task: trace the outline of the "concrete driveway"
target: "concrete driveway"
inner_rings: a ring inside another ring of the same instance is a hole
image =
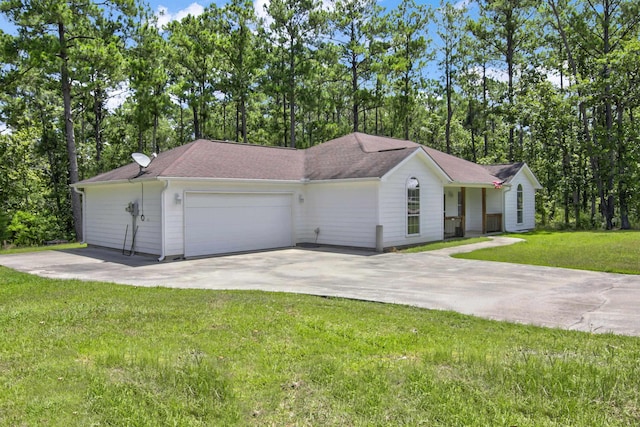
[[[295,248],[255,253],[158,263],[155,259],[142,256],[125,257],[117,251],[93,248],[0,256],[0,265],[45,277],[104,281],[141,286],[163,286],[180,288],[257,290],[290,292],[412,305],[432,309],[450,310],[492,319],[593,332],[604,332],[640,336],[640,276],[624,275],[450,258],[452,252],[468,251],[491,245],[511,244],[518,239],[495,237],[493,241],[437,251],[414,254],[391,253],[381,254],[353,251]]]

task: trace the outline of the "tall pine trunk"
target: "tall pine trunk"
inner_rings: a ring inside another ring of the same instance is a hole
[[[71,84],[68,67],[68,60],[66,30],[64,24],[60,22],[58,24],[58,32],[60,47],[59,53],[61,61],[61,86],[63,98],[64,111],[65,131],[68,162],[69,183],[74,184],[79,181],[78,168],[71,101]],[[80,195],[71,188],[70,196],[74,228],[77,241],[82,241],[83,237],[82,232],[83,228],[82,223],[82,209]]]

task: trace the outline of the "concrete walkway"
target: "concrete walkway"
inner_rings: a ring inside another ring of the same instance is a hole
[[[140,286],[164,286],[176,288],[262,290],[300,293],[412,305],[426,308],[448,310],[493,319],[584,331],[603,332],[640,336],[640,276],[625,275],[450,258],[450,253],[474,250],[483,247],[516,243],[517,239],[495,236],[492,241],[436,251],[412,254],[398,253],[375,254],[370,252],[334,250],[324,248],[310,249],[295,248],[255,253],[158,263],[155,259],[142,256],[125,257],[117,251],[93,248],[62,251],[52,251],[0,256],[0,264],[17,270],[52,278],[105,281]]]

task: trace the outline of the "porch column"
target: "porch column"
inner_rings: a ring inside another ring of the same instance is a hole
[[[487,218],[486,213],[486,188],[482,188],[482,233],[483,235],[487,233],[487,226],[486,222]]]
[[[465,187],[461,187],[461,212],[459,213],[461,217],[462,238],[466,236],[466,189]]]

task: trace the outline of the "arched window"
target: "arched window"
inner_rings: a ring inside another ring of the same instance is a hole
[[[407,235],[415,235],[420,233],[420,187],[418,179],[412,176],[407,182]]]
[[[517,223],[522,225],[523,221],[523,188],[521,184],[519,184],[517,188]]]

